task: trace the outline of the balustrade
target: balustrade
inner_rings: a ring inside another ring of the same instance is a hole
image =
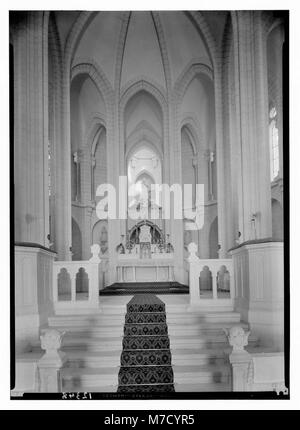
[[[190,306],[196,306],[202,304],[208,304],[212,301],[215,303],[221,300],[234,300],[234,275],[232,259],[199,259],[196,253],[199,247],[193,242],[188,245],[189,256],[187,260],[189,264],[189,277],[190,299]]]
[[[98,307],[99,295],[99,266],[101,261],[99,257],[100,247],[96,244],[91,246],[92,257],[86,261],[57,261],[53,263],[53,299],[55,307],[73,306],[77,307],[84,306],[92,307],[93,308]],[[87,290],[82,291],[83,281],[86,281]],[[80,285],[81,288],[76,288]]]

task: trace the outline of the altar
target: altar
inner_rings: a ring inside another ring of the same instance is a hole
[[[130,259],[124,259],[121,257],[118,262],[117,269],[117,282],[159,282],[174,281],[174,265],[173,258],[166,258],[154,259],[150,261],[142,260],[134,258]]]
[[[127,235],[126,245],[120,244],[118,248],[117,275],[117,282],[163,282],[174,281],[174,257],[173,248],[169,241],[166,241],[162,232],[158,226],[149,221],[144,220],[136,225]]]

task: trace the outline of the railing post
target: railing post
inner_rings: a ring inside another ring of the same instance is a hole
[[[123,266],[121,266],[123,265],[119,266],[119,278],[118,282],[123,282]]]
[[[213,299],[217,299],[217,282],[218,268],[217,268],[214,263],[212,268],[208,268],[211,270],[212,276],[212,285]]]
[[[199,279],[200,265],[199,267],[200,260],[196,254],[198,249],[197,245],[192,241],[188,246],[189,256],[187,260],[189,264],[189,286],[190,304],[190,308],[191,308],[200,304],[200,296]]]
[[[248,385],[248,377],[249,367],[251,360],[251,356],[244,348],[248,343],[248,339],[250,331],[245,332],[241,326],[234,326],[228,330],[229,329],[224,329],[224,331],[228,337],[229,343],[233,348],[231,353],[229,356],[229,360],[232,366],[232,391],[247,391]]]
[[[91,250],[92,256],[89,261],[89,300],[92,307],[98,307],[99,301],[99,265],[101,261],[99,257],[100,247],[98,244],[94,244],[91,246]]]
[[[77,269],[72,267],[72,269],[69,269],[69,271],[71,282],[71,301],[74,302],[76,301],[76,281]]]
[[[40,336],[41,344],[41,348],[46,351],[42,358],[38,361],[39,379],[40,383],[39,392],[62,392],[61,369],[66,361],[66,354],[59,350],[61,346],[62,340],[64,333],[58,331],[54,329],[48,329]]]

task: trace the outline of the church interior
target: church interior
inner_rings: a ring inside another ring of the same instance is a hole
[[[287,104],[284,95],[288,57],[288,17],[282,11],[27,11],[10,13],[10,68],[12,121],[11,142],[14,148],[14,251],[15,378],[11,392],[42,392],[148,393],[259,391],[287,392],[284,368],[285,338],[284,315],[284,216],[283,169]],[[165,185],[171,189],[169,214],[163,203]],[[199,227],[192,216],[198,209],[204,221]],[[99,209],[105,196],[104,217],[99,217]],[[197,184],[202,186],[202,201],[198,200]],[[100,193],[105,184],[107,193]]]

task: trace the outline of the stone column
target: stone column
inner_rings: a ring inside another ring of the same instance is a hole
[[[117,191],[116,196],[118,199],[119,187],[119,176],[126,171],[125,165],[121,170],[120,164],[123,159],[120,146],[119,138],[119,131],[122,137],[124,130],[119,130],[119,96],[116,94],[111,103],[107,112],[107,122],[106,137],[107,141],[106,145],[107,151],[106,150],[107,162],[107,183],[113,185]],[[116,276],[117,258],[116,247],[120,242],[122,227],[125,232],[125,221],[122,223],[118,216],[118,211],[117,213],[117,219],[108,219],[108,259],[109,263],[107,276],[108,284],[116,283]]]
[[[92,206],[88,206],[83,208],[82,233],[82,258],[83,260],[87,260],[89,259],[90,251],[90,247],[92,243],[92,236],[91,225],[92,225],[91,221],[93,210]]]
[[[214,200],[213,189],[213,181],[212,162],[214,161],[214,157],[215,155],[213,151],[209,150],[207,150],[206,152],[205,150],[204,156],[207,168],[207,179],[208,177],[207,186],[207,195],[206,193],[207,199],[208,201]]]
[[[92,161],[89,148],[85,148],[85,149],[80,151],[79,153],[80,157],[79,156],[80,168],[80,178],[81,198],[81,202],[85,205],[90,204],[92,199],[91,188],[91,180],[92,182],[91,173],[91,167]]]
[[[242,209],[243,213],[242,220],[243,224],[239,229],[242,233],[241,241],[271,237],[272,233],[270,173],[268,117],[268,86],[267,75],[266,44],[264,31],[259,11],[237,11],[234,22],[235,42],[235,60],[239,64],[237,75],[239,98],[241,137],[241,178],[236,178],[242,182],[242,189],[239,197],[242,201]]]
[[[72,260],[72,254],[71,250],[72,242],[72,217],[71,194],[71,149],[70,126],[70,72],[69,67],[64,58],[63,70],[62,87],[61,91],[62,95],[61,122],[61,140],[60,145],[56,145],[56,194],[55,217],[55,227],[56,249],[59,260]]]
[[[15,15],[16,19],[13,23],[14,75],[14,146],[15,226],[15,241],[20,242],[32,242],[44,246],[48,246],[49,222],[48,164],[48,17],[46,12],[23,12]]]
[[[198,158],[197,179],[197,183],[204,184],[204,226],[198,230],[198,254],[200,258],[209,258],[209,251],[207,231],[207,221],[208,223],[207,214],[207,203],[209,199],[209,187],[208,180],[209,176],[208,169],[208,151],[203,151],[198,154]]]
[[[195,186],[193,190],[193,200],[192,203],[194,207],[196,204],[196,186],[199,182],[199,172],[198,157],[194,156],[192,159],[192,164],[194,171],[194,178]]]
[[[91,219],[93,210],[92,203],[92,195],[91,191],[92,183],[91,172],[93,173],[92,161],[89,148],[84,148],[86,149],[78,151],[78,162],[80,166],[80,183],[81,197],[80,201],[82,205],[82,248],[82,260],[88,260],[90,255],[90,247],[92,243]]]
[[[96,163],[96,159],[94,155],[92,155],[91,158],[91,166],[90,170],[91,180],[91,188],[90,192],[92,205],[95,205],[96,200],[95,199],[95,183],[94,179]]]
[[[217,177],[217,191],[218,207],[217,205],[218,213],[218,244],[220,245],[219,252],[219,258],[226,258],[228,249],[227,236],[227,219],[226,221],[227,214],[226,207],[227,203],[226,201],[227,193],[225,177],[226,177],[225,164],[224,132],[223,118],[222,116],[223,108],[222,85],[222,74],[221,69],[222,59],[220,53],[215,62],[214,77],[215,105],[216,125],[216,153],[215,155],[217,159],[216,165]]]
[[[168,143],[164,142],[164,164],[169,160],[166,170],[164,177],[167,183],[171,186],[174,184],[178,184],[182,185],[182,175],[181,152],[181,131],[178,113],[177,111],[178,107],[170,99],[167,123],[166,125],[169,131],[168,136]],[[166,220],[166,233],[170,235],[170,241],[174,248],[174,258],[175,262],[174,273],[176,281],[180,282],[184,282],[183,250],[184,244],[184,214],[182,210],[182,219],[174,219],[174,206],[179,203],[172,194],[170,198],[170,220]]]

